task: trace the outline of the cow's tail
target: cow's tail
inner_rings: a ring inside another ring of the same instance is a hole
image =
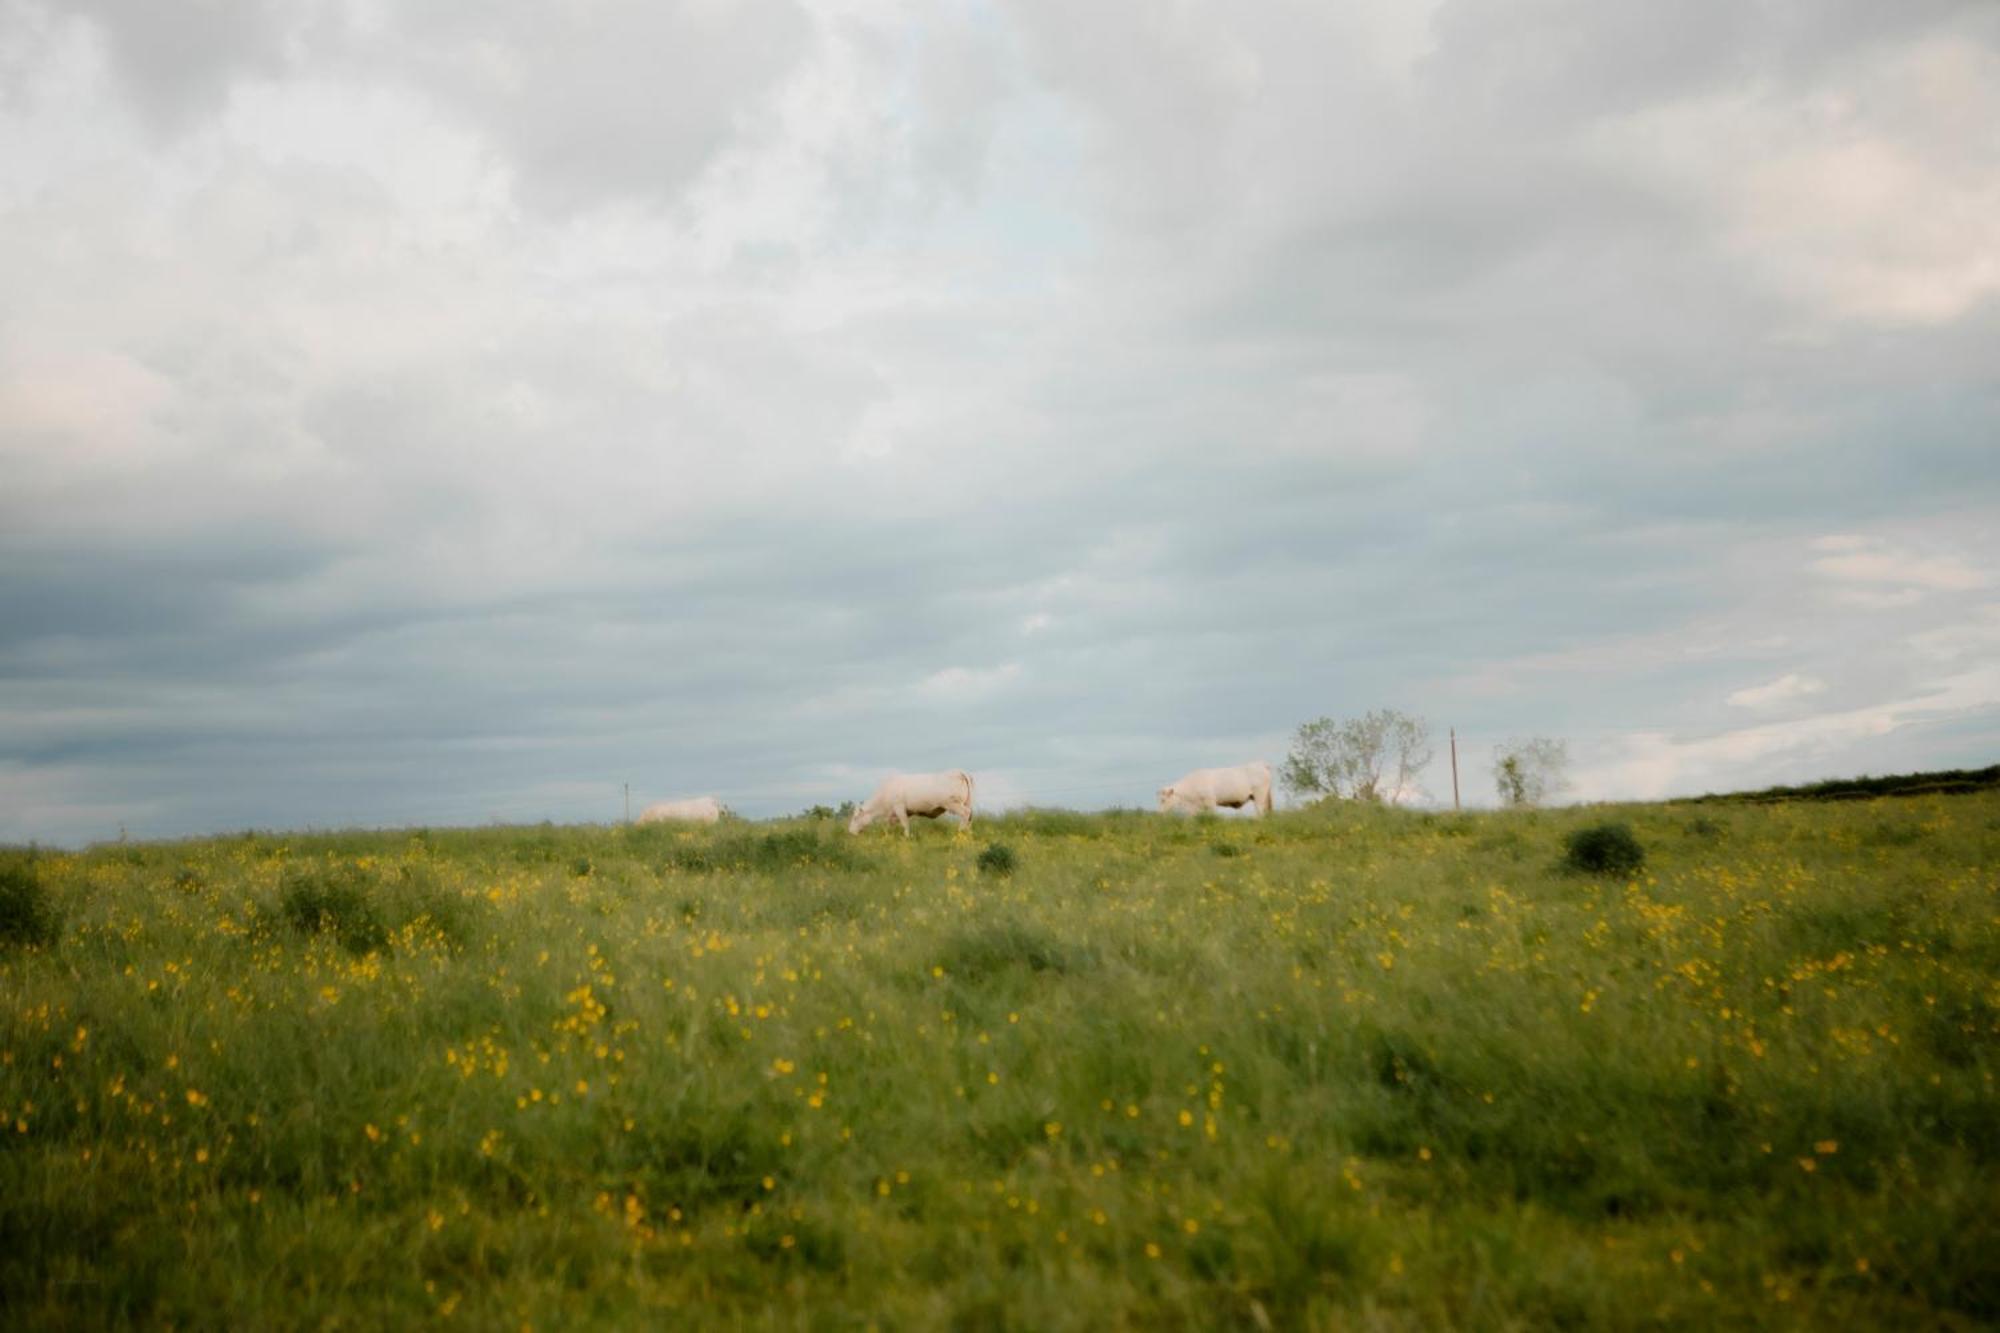
[[[974,803],[974,784],[973,779],[969,772],[961,770],[959,776],[964,780],[965,786],[967,812],[965,824],[969,827],[971,822],[971,814]]]

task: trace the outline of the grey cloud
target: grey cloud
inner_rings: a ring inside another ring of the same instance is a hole
[[[1703,0],[1668,11],[1641,5],[1601,5],[1582,0],[1495,5],[1449,0],[1433,16],[1434,49],[1419,71],[1434,95],[1452,98],[1467,116],[1483,121],[1557,122],[1601,116],[1726,88],[1758,88],[1774,81],[1816,80],[1854,51],[1886,42],[1907,42],[1934,30],[1991,27],[1991,9],[1975,0],[1923,0],[1890,11],[1864,0],[1759,0],[1755,3]]]
[[[922,178],[938,182],[964,200],[975,199],[984,180],[986,164],[1006,101],[1019,92],[1009,35],[999,23],[974,21],[937,24],[925,33],[914,76],[919,104],[912,147],[913,169]]]
[[[32,103],[37,74],[49,61],[60,40],[58,17],[34,0],[5,0],[0,6],[0,107],[12,110],[23,109]]]
[[[811,35],[805,16],[792,0],[761,0],[752,6],[718,6],[686,0],[570,8],[516,0],[501,5],[425,6],[399,14],[393,61],[407,75],[459,107],[492,133],[518,165],[530,199],[561,209],[625,197],[670,200],[758,111],[773,87],[808,51]]]
[[[268,0],[210,0],[188,5],[159,5],[140,0],[83,0],[73,7],[93,20],[107,52],[144,122],[175,134],[222,107],[235,80],[251,75],[272,76],[286,68],[288,39],[314,6],[307,3],[270,4]]]
[[[1933,37],[1980,40],[1966,10],[1841,8],[1808,40],[1801,7],[1508,11],[1500,34],[1469,9],[1440,10],[1429,57],[1385,67],[1364,18],[1338,9],[1108,5],[806,21],[782,7],[727,25],[708,10],[394,12],[370,30],[345,9],[286,10],[201,63],[161,54],[161,123],[197,125],[244,79],[281,107],[293,79],[410,91],[370,114],[417,132],[470,125],[510,168],[522,209],[466,172],[444,218],[351,145],[236,141],[229,117],[75,177],[0,179],[0,269],[15,300],[0,318],[0,446],[11,471],[0,607],[0,837],[165,833],[255,824],[613,817],[624,780],[642,797],[708,788],[755,815],[855,794],[879,768],[966,764],[1037,800],[1137,801],[1178,770],[1276,749],[1304,718],[1391,703],[1459,727],[1472,748],[1513,733],[1567,734],[1600,785],[1706,780],[1742,717],[1729,694],[1798,671],[1827,683],[1786,725],[1918,696],[1984,653],[1981,586],[1857,604],[1809,562],[1811,540],[1841,530],[1991,565],[1994,301],[1913,323],[1858,316],[1779,282],[1731,225],[1726,184],[1622,157],[1596,129],[1695,99],[1811,99]],[[1765,744],[1742,774],[1771,781],[1844,756],[1959,755],[1994,726],[1965,689],[1949,720],[1904,708],[1913,736]],[[1868,104],[1855,120],[1976,192],[1987,158],[1927,137],[1924,108]],[[1781,114],[1758,124],[1773,152],[1818,132]],[[6,132],[60,143],[27,102]],[[1908,645],[1955,632],[1969,645],[1951,661]]]
[[[538,206],[564,211],[622,199],[670,201],[763,110],[771,90],[809,49],[810,25],[793,0],[761,0],[753,6],[718,7],[689,0],[576,7],[533,3],[424,5],[363,16],[348,6],[310,1],[224,0],[177,8],[122,0],[91,0],[83,6],[143,121],[168,135],[185,132],[222,109],[237,83],[330,66],[362,81],[406,83],[456,110],[485,132],[515,166],[523,196]]]
[[[234,590],[296,578],[327,561],[331,551],[281,539],[278,533],[234,532],[214,538],[206,548],[181,543],[114,553],[95,545],[90,549],[30,548],[8,544],[5,571],[0,573],[0,662],[45,639],[128,641],[173,633],[197,637],[217,630]]]

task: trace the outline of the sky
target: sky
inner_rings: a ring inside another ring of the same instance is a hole
[[[1493,748],[1532,735],[1567,743],[1571,800],[1621,800],[2000,761],[2000,8],[1985,0],[1315,0],[496,0],[399,6],[382,0],[0,0],[0,841],[59,844],[261,828],[611,821],[647,800],[709,792],[751,817],[862,797],[885,772],[968,768],[982,805],[1138,806],[1187,768],[1282,756],[1301,722],[1391,707],[1429,720],[1437,754],[1411,800],[1450,804],[1446,732],[1457,730],[1463,799],[1491,805]]]

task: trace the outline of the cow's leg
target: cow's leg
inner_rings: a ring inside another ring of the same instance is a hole
[[[898,820],[905,838],[910,837],[910,826],[907,808],[899,803],[894,807],[893,812]]]

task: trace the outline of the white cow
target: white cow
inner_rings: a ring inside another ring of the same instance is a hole
[[[940,773],[894,775],[884,780],[872,796],[855,809],[847,827],[851,834],[857,834],[877,820],[891,815],[901,824],[904,836],[909,836],[909,815],[932,818],[948,813],[958,815],[969,830],[972,819],[974,785],[971,776],[963,771],[954,770]]]
[[[1212,813],[1219,807],[1240,808],[1252,804],[1265,816],[1272,811],[1272,776],[1270,764],[1257,760],[1232,767],[1195,770],[1157,791],[1160,812]]]
[[[720,803],[714,796],[703,796],[697,798],[662,801],[646,806],[637,819],[638,824],[661,822],[686,822],[713,824],[718,823],[724,810]]]

